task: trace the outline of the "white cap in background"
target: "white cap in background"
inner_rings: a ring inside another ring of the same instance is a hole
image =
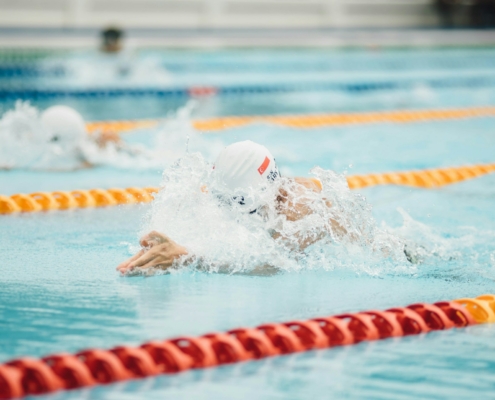
[[[77,111],[67,106],[59,105],[58,105],[47,108],[41,115],[41,122],[46,131],[49,136],[49,140],[59,144],[63,147],[71,147],[71,145],[77,144],[87,136],[86,126],[83,118]]]

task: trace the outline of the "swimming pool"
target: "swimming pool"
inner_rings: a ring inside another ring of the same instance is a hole
[[[495,57],[491,48],[480,48],[466,49],[397,49],[392,51],[383,49],[305,50],[232,50],[174,51],[140,50],[113,60],[89,51],[27,53],[23,51],[0,52],[0,111],[6,112],[20,96],[41,108],[61,102],[74,107],[90,120],[153,118],[161,117],[183,105],[187,100],[189,87],[218,87],[228,90],[225,95],[212,97],[196,111],[196,116],[296,113],[332,111],[337,112],[388,109],[455,107],[494,104],[494,71]],[[120,90],[109,102],[107,90]],[[278,91],[266,89],[273,86],[281,87]],[[118,68],[122,64],[126,67],[123,74]]]
[[[93,347],[107,348],[124,343],[136,344],[148,340],[187,334],[193,335],[242,326],[375,308],[380,309],[417,302],[474,296],[495,290],[495,213],[493,209],[495,175],[491,175],[436,190],[389,186],[373,187],[361,191],[373,207],[374,218],[396,233],[417,240],[431,252],[423,264],[403,270],[378,264],[365,268],[359,263],[336,267],[327,261],[321,268],[301,269],[267,277],[202,273],[190,271],[151,277],[120,278],[113,268],[129,254],[129,244],[135,244],[151,205],[144,205],[16,215],[1,217],[0,362],[23,355],[40,356],[50,353]],[[260,398],[442,398],[489,397],[495,386],[494,365],[491,354],[494,331],[490,325],[475,327],[307,353],[230,366],[46,396],[50,398]],[[372,124],[312,129],[292,129],[262,123],[191,139],[189,151],[202,150],[210,157],[223,145],[247,138],[264,144],[273,151],[285,175],[305,176],[314,165],[350,174],[493,162],[495,135],[492,117],[403,124]],[[495,87],[428,87],[424,82],[438,74],[438,62],[455,77],[460,64],[464,76],[479,76],[479,70],[495,59],[494,49],[467,50],[397,51],[340,53],[312,52],[306,68],[311,68],[320,60],[333,64],[359,58],[361,70],[342,72],[331,79],[364,79],[376,71],[390,79],[415,79],[419,86],[389,90],[348,93],[299,91],[291,94],[249,93],[201,99],[194,117],[231,114],[329,112],[407,108],[435,108],[494,104]],[[158,185],[162,179],[160,169],[135,170],[110,166],[61,174],[38,171],[1,171],[1,194],[47,190]],[[68,99],[68,104],[79,106],[87,119],[148,118],[161,116],[185,100],[129,99],[98,98]],[[201,64],[198,54],[181,53],[182,58],[195,60],[189,70],[223,71],[215,83],[221,83],[226,68],[239,69],[246,65],[269,65],[260,77],[243,70],[235,79],[265,83],[288,63],[277,54],[253,51],[240,54],[224,52],[207,56],[218,63]],[[126,135],[127,140],[148,143],[157,131],[144,130]],[[32,101],[40,107],[66,100],[47,98]],[[284,77],[289,83],[300,77],[298,70]],[[186,146],[177,145],[172,153],[184,156]],[[5,108],[12,107],[12,98],[2,102]],[[399,207],[409,215],[403,223]],[[301,60],[295,52],[285,57]],[[4,79],[3,86],[11,85],[13,80]],[[383,65],[398,64],[388,71]],[[61,76],[60,87],[68,86]]]

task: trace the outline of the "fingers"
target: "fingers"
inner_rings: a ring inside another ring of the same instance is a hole
[[[148,261],[144,258],[138,260],[137,259],[135,263],[129,264],[118,270],[123,274],[134,271],[141,270],[148,270],[152,269],[159,268],[164,270],[172,266],[172,261],[168,262],[158,255],[155,256]]]
[[[154,240],[160,243],[164,243],[170,241],[170,238],[167,236],[161,233],[156,231],[152,231],[149,235],[152,240]]]
[[[165,243],[168,239],[168,237],[156,231],[151,231],[151,232],[144,236],[140,239],[140,245],[144,247],[152,247],[158,244]]]
[[[145,257],[142,257],[151,250],[151,248],[167,241],[168,239],[166,236],[156,231],[152,231],[140,239],[140,246],[145,247],[133,256],[120,264],[115,269],[123,274],[129,271],[136,267],[141,267],[151,261],[153,257],[155,257],[154,253],[147,254],[149,255]]]
[[[128,265],[135,260],[142,256],[145,252],[144,248],[143,250],[141,250],[133,256],[118,265],[116,269],[120,271],[127,269]]]
[[[144,270],[154,268],[159,268],[164,269],[169,268],[177,257],[172,254],[162,245],[151,249],[143,253],[141,256],[130,262],[119,270],[123,273],[125,273],[133,270],[139,268],[140,270]]]
[[[152,233],[154,232],[151,232],[141,238],[140,241],[140,245],[143,247],[151,247],[155,244],[156,240],[152,237]]]
[[[143,269],[158,268],[165,269],[171,266],[174,260],[184,254],[187,254],[187,251],[166,236],[156,231],[152,231],[141,238],[140,243],[143,249],[129,259],[122,263],[117,268],[123,275],[137,268]]]
[[[139,268],[144,270],[154,268],[159,268],[164,270],[168,268],[172,265],[172,262],[166,263],[163,259],[157,258],[155,258],[149,262],[139,267]]]
[[[138,258],[129,263],[128,268],[132,269],[138,267],[150,266],[156,258],[160,257],[160,253],[154,249],[150,249]],[[157,264],[155,261],[155,265]]]
[[[146,236],[142,237],[139,242],[142,247],[152,247],[151,240],[147,234]]]

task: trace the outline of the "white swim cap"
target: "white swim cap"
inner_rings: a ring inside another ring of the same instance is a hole
[[[218,156],[214,164],[215,174],[223,186],[223,188],[231,194],[243,196],[249,192],[249,189],[261,189],[280,176],[275,160],[273,156],[266,147],[248,140],[229,145]],[[239,201],[242,205],[244,202]]]
[[[66,146],[78,143],[87,136],[87,133],[84,120],[80,114],[75,110],[69,107],[61,105],[58,105],[47,108],[41,115],[41,122],[49,135],[49,140],[58,143],[63,146]]]

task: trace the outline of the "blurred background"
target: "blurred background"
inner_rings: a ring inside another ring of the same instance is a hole
[[[85,121],[153,119],[180,119],[184,121],[223,116],[366,112],[405,109],[430,109],[487,106],[495,104],[495,0],[158,0],[0,0],[0,116],[14,109],[16,117],[3,118],[4,143],[13,140],[13,126],[31,117],[25,105],[33,107],[32,116],[54,105],[67,105],[80,113]]]
[[[0,111],[10,110],[17,99],[28,100],[40,108],[63,102],[75,107],[88,119],[156,118],[184,104],[186,97],[210,97],[214,94],[238,94],[227,101],[211,100],[197,111],[198,115],[259,114],[278,112],[332,111],[431,106],[432,90],[439,86],[485,86],[493,64],[491,53],[485,49],[495,44],[495,0],[146,0],[0,0]],[[460,46],[482,50],[471,54],[453,51]],[[449,73],[464,80],[440,83],[432,80],[448,77],[454,79]],[[359,92],[362,96],[344,99],[341,94]],[[334,86],[342,83],[361,86],[344,88]],[[465,80],[475,76],[479,80],[474,83]],[[378,96],[368,97],[369,92],[376,92]],[[138,96],[141,107],[134,107]],[[391,48],[396,53],[382,52]],[[388,98],[381,96],[388,89]],[[451,96],[444,96],[448,104]]]
[[[231,46],[304,45],[319,46],[361,44],[367,43],[402,44],[436,43],[441,37],[441,44],[454,43],[461,35],[440,35],[436,32],[430,32],[431,38],[415,35],[405,35],[392,29],[477,28],[493,28],[495,24],[495,2],[490,0],[244,0],[6,0],[0,0],[0,45],[4,47],[40,47],[53,46],[67,48],[94,46],[98,44],[98,30],[110,25],[127,30],[127,39],[131,39],[139,46]],[[375,28],[374,32],[352,34],[349,29]],[[473,43],[475,37],[484,37],[484,35],[468,35],[461,41]],[[387,29],[378,34],[377,29]]]

